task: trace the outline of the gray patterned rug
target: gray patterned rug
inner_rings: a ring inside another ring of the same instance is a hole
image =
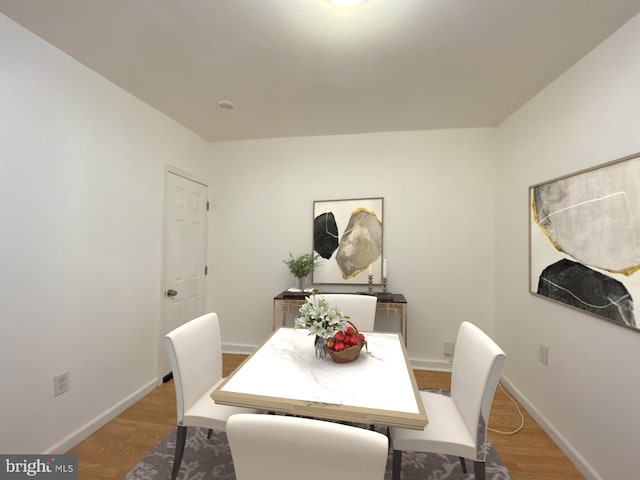
[[[229,447],[225,433],[214,430],[211,439],[207,439],[207,430],[200,428],[189,428],[182,462],[178,480],[202,480],[207,479],[236,480]],[[458,458],[446,455],[404,452],[402,464],[402,480],[473,480],[473,463],[467,459],[468,474],[463,474]],[[169,480],[173,461],[176,433],[175,428],[144,458],[126,475],[125,480]],[[486,462],[486,480],[510,480],[512,479],[490,440]],[[391,480],[392,453],[390,449],[387,465],[385,480]],[[378,432],[384,433],[385,429],[379,427]]]

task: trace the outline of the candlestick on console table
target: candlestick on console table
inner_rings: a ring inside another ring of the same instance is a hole
[[[383,279],[383,284],[382,282],[383,288],[383,292],[386,293],[387,291],[387,279],[385,276]]]
[[[371,294],[373,293],[372,282],[373,284],[373,277],[370,273],[368,276],[368,293]]]

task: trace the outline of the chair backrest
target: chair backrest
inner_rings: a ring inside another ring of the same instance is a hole
[[[330,422],[312,419],[279,415],[249,414],[236,414],[229,418],[226,429],[237,480],[317,480],[338,479],[361,480],[383,480],[388,456],[388,441],[386,436],[366,429]]]
[[[332,305],[339,307],[350,319],[360,331],[369,332],[374,330],[375,317],[376,311],[377,297],[369,295],[353,294],[320,294]]]
[[[492,339],[476,326],[468,322],[463,322],[458,333],[454,354],[451,384],[451,391],[452,397],[467,426],[471,435],[476,438],[477,460],[485,461],[487,426],[492,402],[497,385],[501,376],[506,357],[505,353]]]
[[[166,335],[164,339],[171,364],[176,392],[178,424],[182,422],[184,413],[199,398],[215,385],[222,377],[222,354],[219,321],[216,313],[209,313],[192,320],[178,327]]]

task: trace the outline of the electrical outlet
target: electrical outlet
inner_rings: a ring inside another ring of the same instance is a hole
[[[541,344],[539,346],[539,361],[544,365],[548,365],[548,363],[549,347],[545,345]]]
[[[54,396],[58,396],[68,391],[69,389],[69,372],[67,371],[55,376],[53,380],[54,384]]]

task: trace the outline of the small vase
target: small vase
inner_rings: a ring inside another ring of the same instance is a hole
[[[299,290],[304,291],[309,288],[309,280],[308,282],[309,275],[302,277],[296,277],[296,286]]]
[[[315,337],[314,344],[315,356],[319,359],[323,359],[327,356],[326,355],[325,347],[327,339],[321,336],[317,335]]]

